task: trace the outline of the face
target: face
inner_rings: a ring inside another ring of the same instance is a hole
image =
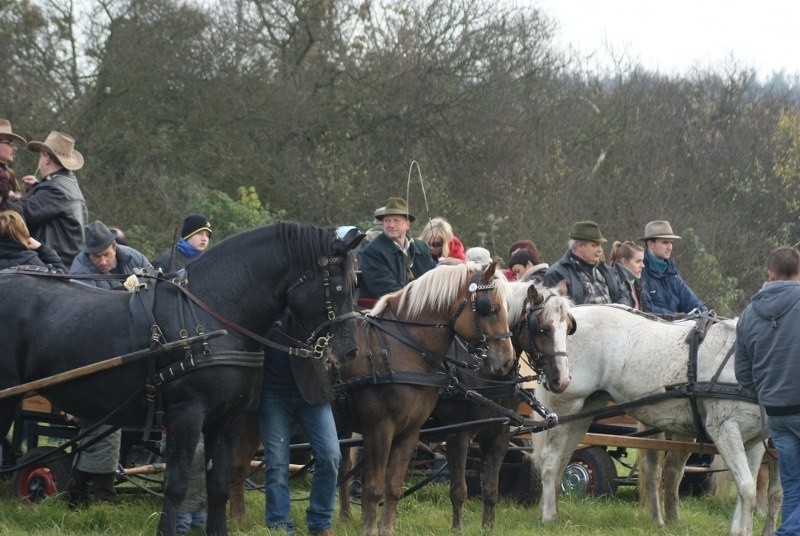
[[[95,254],[89,254],[88,256],[93,265],[102,273],[107,273],[116,266],[116,244],[113,243],[104,250]]]
[[[407,217],[399,215],[388,215],[383,218],[383,229],[386,236],[394,242],[402,245],[406,235],[410,227],[410,222]]]
[[[441,237],[434,237],[428,245],[431,255],[435,257],[443,255],[442,253],[444,242]]]
[[[210,234],[206,230],[201,230],[188,238],[186,242],[196,249],[200,251],[205,251],[209,245],[210,239]]]
[[[0,162],[7,165],[13,162],[17,149],[16,142],[12,139],[4,138],[0,140]]]
[[[603,250],[600,243],[592,241],[576,241],[573,249],[573,253],[582,260],[591,265],[597,264],[599,262],[603,259]]]
[[[513,266],[511,268],[517,280],[521,280],[525,273],[532,267],[532,263],[528,262],[526,265],[516,264]]]
[[[640,277],[644,266],[644,251],[636,251],[632,258],[626,259],[619,259],[618,261],[621,265],[627,269],[638,278]]]
[[[657,238],[647,242],[648,250],[657,258],[665,260],[670,258],[673,247],[673,239]]]

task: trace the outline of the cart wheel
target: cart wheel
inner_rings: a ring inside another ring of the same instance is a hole
[[[574,451],[561,479],[561,488],[562,492],[576,496],[596,497],[613,496],[616,491],[616,483],[617,473],[613,460],[601,447],[591,447]]]
[[[12,488],[19,499],[38,502],[59,492],[65,492],[72,467],[72,458],[68,456],[53,461],[38,463],[22,468],[14,473]],[[55,447],[37,447],[28,451],[18,459],[17,464],[23,464],[30,460],[38,458],[51,451],[55,450]]]

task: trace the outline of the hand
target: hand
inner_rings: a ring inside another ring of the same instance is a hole
[[[32,237],[29,237],[27,243],[28,248],[32,250],[37,250],[42,245],[39,241]]]
[[[33,175],[27,175],[22,178],[22,181],[24,185],[25,191],[27,191],[32,187],[39,182],[37,178]]]

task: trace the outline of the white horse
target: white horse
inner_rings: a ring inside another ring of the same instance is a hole
[[[669,322],[652,319],[623,306],[581,305],[571,309],[578,329],[568,341],[572,379],[567,389],[558,395],[537,387],[536,395],[540,402],[562,417],[604,407],[608,401],[623,403],[639,400],[666,391],[666,385],[686,384],[690,352],[689,337],[695,327],[695,321]],[[737,400],[705,397],[696,399],[703,426],[729,468],[736,484],[738,495],[730,535],[751,536],[756,495],[756,474],[765,449],[761,434],[761,420],[758,406],[754,403]],[[591,424],[591,417],[564,422],[549,431],[534,434],[534,449],[543,484],[541,515],[543,523],[557,520],[557,494],[562,473],[571,455]],[[719,384],[735,384],[733,356],[726,358],[735,340],[735,320],[721,320],[708,326],[697,353],[697,380],[709,382],[725,362],[718,379]],[[697,433],[690,402],[687,398],[671,398],[628,409],[627,413],[645,424],[679,436],[695,437]],[[765,521],[764,534],[773,533],[781,495],[780,484],[773,478],[770,484],[770,513]],[[640,475],[651,480],[647,483],[651,501],[658,505],[660,475]],[[674,511],[667,513],[677,518],[677,485],[680,478],[675,478],[673,488],[664,491],[674,503]],[[651,518],[660,525],[664,522],[657,506],[655,515],[651,506]],[[681,472],[686,457],[680,457],[682,461],[676,462]]]

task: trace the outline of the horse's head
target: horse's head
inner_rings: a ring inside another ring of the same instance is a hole
[[[566,287],[562,280],[555,288],[537,289],[534,284],[513,283],[510,312],[512,329],[514,335],[513,342],[518,353],[524,350],[528,355],[532,367],[539,376],[547,389],[555,393],[563,392],[569,384],[570,378],[566,338],[576,330],[575,318],[569,313],[572,303],[566,296]]]
[[[314,348],[314,356],[319,359],[327,349],[334,358],[344,361],[356,353],[356,323],[353,311],[355,296],[355,275],[352,249],[358,246],[365,236],[355,228],[340,228],[332,238],[331,255],[319,257],[317,261],[319,270],[317,274],[306,274],[287,290],[287,305],[301,333],[311,333],[305,344]]]
[[[515,363],[515,355],[510,339],[507,302],[508,284],[504,277],[496,272],[497,260],[483,270],[469,271],[460,294],[461,301],[452,317],[451,325],[455,333],[474,348],[474,353],[482,363],[483,369],[492,374],[505,375]]]

